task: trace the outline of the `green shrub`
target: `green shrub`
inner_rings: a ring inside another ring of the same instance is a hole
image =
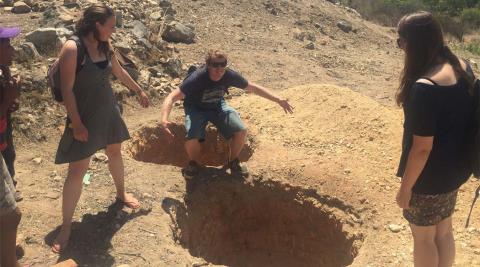
[[[480,55],[480,41],[478,40],[465,45],[465,50],[466,50],[474,54],[479,55]]]
[[[480,26],[480,8],[476,7],[478,8],[468,8],[463,10],[460,16],[462,21],[467,28],[472,29],[479,28]]]
[[[441,22],[445,33],[451,34],[460,40],[462,40],[464,33],[468,31],[477,30],[480,26],[480,0],[341,0],[342,3],[355,9],[368,19],[387,26],[395,26],[400,18],[406,14],[421,10],[425,10],[433,12]]]

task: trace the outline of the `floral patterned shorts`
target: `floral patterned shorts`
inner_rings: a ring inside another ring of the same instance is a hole
[[[408,222],[417,226],[432,226],[451,216],[454,212],[458,191],[456,190],[448,193],[433,195],[417,194],[413,193],[410,202],[410,207],[403,210],[403,216]]]

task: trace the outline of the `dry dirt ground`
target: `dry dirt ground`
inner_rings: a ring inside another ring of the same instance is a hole
[[[159,103],[143,110],[131,99],[127,104],[124,116],[133,139],[124,145],[127,188],[142,201],[142,209],[135,211],[113,205],[114,187],[108,171],[107,163],[100,158],[92,161],[89,172],[92,176],[90,185],[85,185],[75,215],[70,247],[60,257],[50,251],[49,245],[57,232],[61,217],[61,192],[67,167],[54,165],[53,160],[61,131],[53,127],[48,127],[45,141],[30,140],[21,135],[17,139],[17,179],[25,199],[19,204],[23,214],[20,230],[20,242],[26,252],[21,261],[36,266],[48,266],[66,258],[73,258],[82,266],[206,266],[211,265],[246,266],[412,266],[412,241],[408,227],[394,200],[400,181],[394,176],[400,153],[403,114],[392,102],[402,57],[394,45],[395,34],[391,30],[372,24],[345,10],[326,1],[196,1],[178,0],[173,2],[179,19],[195,25],[198,41],[191,45],[176,44],[179,55],[188,63],[200,61],[208,48],[222,48],[230,54],[232,66],[251,80],[275,89],[296,107],[294,115],[285,115],[279,107],[262,99],[234,90],[229,98],[231,105],[239,110],[250,131],[248,144],[242,155],[253,175],[245,180],[230,175],[218,167],[225,159],[227,148],[212,128],[205,146],[205,163],[218,166],[205,168],[195,180],[186,182],[180,171],[186,159],[182,147],[183,138],[182,111],[177,105],[172,114],[177,136],[173,144],[167,143],[158,127]],[[469,229],[464,226],[478,180],[471,180],[461,189],[454,221],[457,250],[456,266],[480,266],[480,207],[474,208]],[[307,51],[305,44],[294,37],[295,29],[315,32],[317,49]],[[335,26],[339,18],[351,21],[358,33],[344,33]],[[26,19],[19,21],[32,28],[34,23]]]

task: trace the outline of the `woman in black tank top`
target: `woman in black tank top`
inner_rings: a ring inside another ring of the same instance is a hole
[[[427,11],[404,16],[400,21],[398,27],[399,38],[397,40],[398,45],[405,53],[405,63],[399,88],[397,94],[397,103],[403,107],[405,118],[401,157],[397,175],[403,178],[397,196],[397,203],[403,210],[403,215],[410,225],[414,242],[414,266],[453,266],[455,251],[451,217],[454,211],[458,189],[468,178],[471,173],[467,158],[466,138],[473,113],[474,103],[472,94],[474,82],[466,72],[464,66],[445,44],[441,27],[437,20]]]

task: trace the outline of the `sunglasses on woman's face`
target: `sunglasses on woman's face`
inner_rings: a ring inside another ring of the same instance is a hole
[[[405,39],[404,39],[400,37],[401,38],[397,38],[396,43],[397,41],[397,47],[401,49],[404,47],[405,43]]]
[[[208,65],[211,67],[216,68],[225,68],[227,65],[227,61],[222,61],[224,62],[212,62]]]

